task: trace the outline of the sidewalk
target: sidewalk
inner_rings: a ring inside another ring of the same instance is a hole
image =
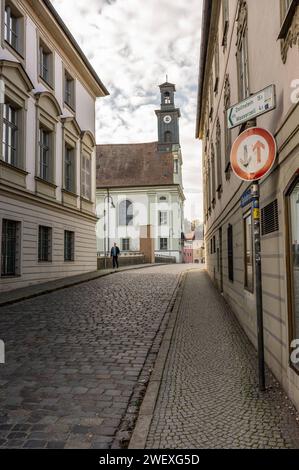
[[[214,287],[205,271],[190,271],[186,276],[176,318],[171,319],[174,326],[172,338],[170,332],[162,344],[160,360],[158,357],[130,444],[130,448],[263,448],[299,448],[299,433],[298,414],[271,373],[267,370],[267,391],[263,394],[259,393],[257,379],[257,360],[256,353],[225,301]],[[163,347],[167,351],[167,341],[170,345],[169,352],[165,354],[166,362],[161,361],[163,354]],[[158,385],[156,380],[160,373],[161,379]]]
[[[140,264],[142,265],[137,265],[121,267],[116,271],[115,269],[107,269],[90,272],[74,276],[54,280],[44,283],[37,284],[21,288],[6,292],[0,293],[0,307],[3,306],[20,301],[28,299],[58,290],[73,286],[115,273],[116,272],[126,271],[145,268],[153,266],[158,266],[161,264]]]

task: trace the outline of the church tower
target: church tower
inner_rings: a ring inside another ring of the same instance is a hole
[[[175,107],[174,99],[174,95],[176,91],[175,85],[167,81],[159,86],[161,95],[161,105],[160,109],[155,111],[158,121],[158,150],[162,152],[170,152],[178,149],[180,145],[179,132],[179,126],[180,110]]]

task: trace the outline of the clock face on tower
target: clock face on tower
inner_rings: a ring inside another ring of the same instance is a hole
[[[168,124],[171,123],[172,119],[170,115],[166,115],[165,117],[164,115],[164,123]]]

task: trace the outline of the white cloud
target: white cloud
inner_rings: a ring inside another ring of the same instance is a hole
[[[158,85],[165,81],[166,72],[170,81],[177,84],[176,104],[181,108],[182,117],[180,124],[181,143],[184,162],[184,185],[187,198],[186,205],[186,216],[202,217],[201,146],[194,138],[195,130],[196,104],[202,0],[148,0],[143,2],[137,0],[64,0],[53,0],[54,5],[84,51],[103,82],[110,92],[110,96],[97,102],[97,143],[120,143],[157,141],[157,124],[154,110],[159,107],[160,99]],[[195,210],[195,214],[190,213]]]

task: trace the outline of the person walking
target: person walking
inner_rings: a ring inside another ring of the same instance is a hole
[[[117,268],[119,267],[118,258],[120,251],[116,243],[114,243],[114,245],[111,249],[111,258],[112,256],[113,270],[116,266]]]

